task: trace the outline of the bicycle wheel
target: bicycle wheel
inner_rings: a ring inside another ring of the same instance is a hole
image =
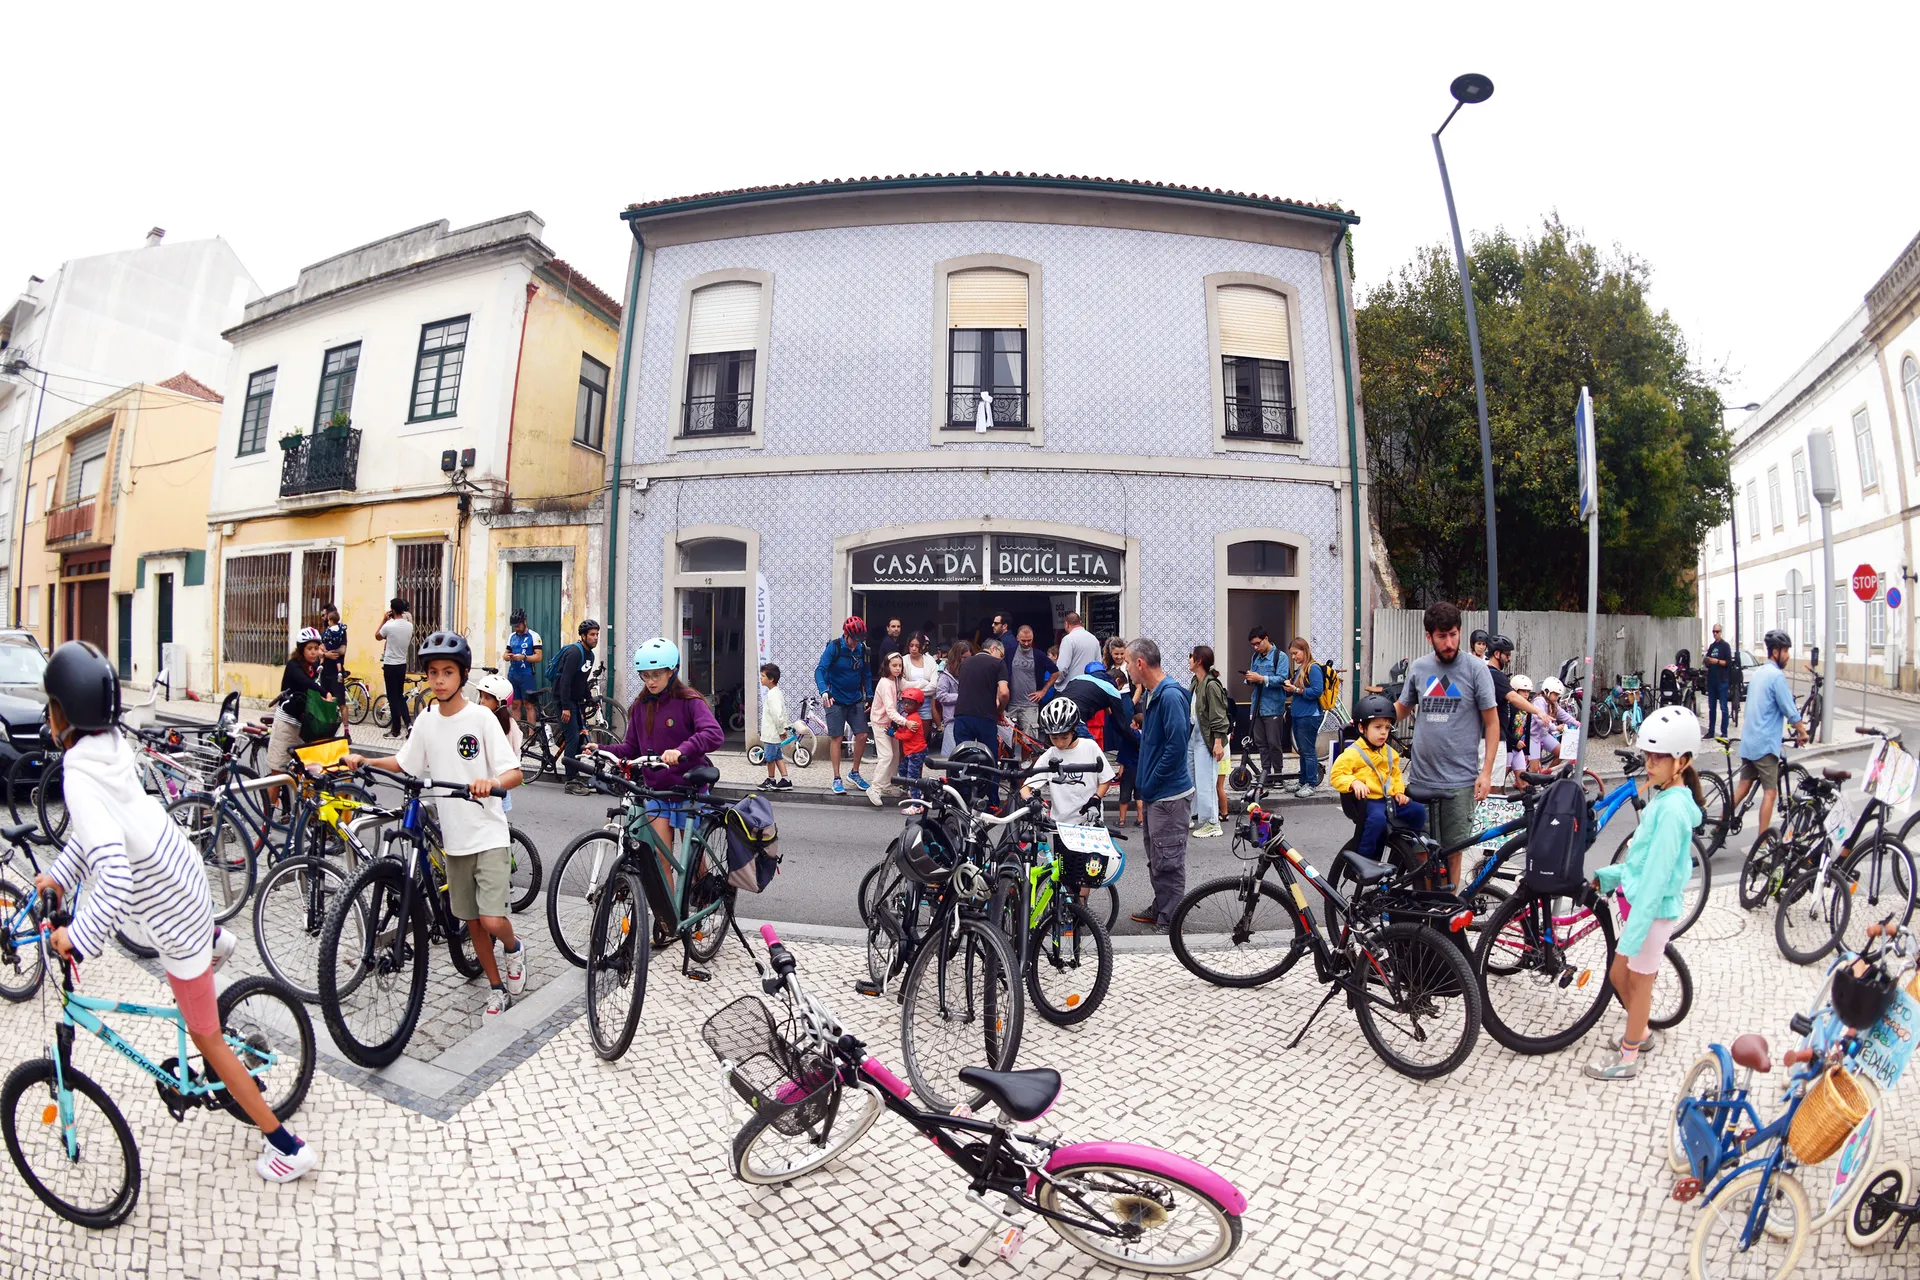
[[[828,1086],[835,1092],[825,1104],[819,1124],[793,1131],[788,1115],[766,1118],[756,1114],[735,1137],[733,1147],[734,1172],[742,1181],[756,1185],[778,1185],[822,1168],[864,1136],[884,1108],[879,1092],[870,1085],[846,1086],[836,1079]]]
[[[947,1113],[963,1103],[978,1109],[986,1096],[959,1083],[958,1071],[970,1065],[998,1071],[1012,1069],[1018,1049],[1025,1008],[1015,958],[1003,935],[983,920],[963,919],[956,928],[924,943],[909,968],[902,990],[901,1044],[908,1078],[925,1107]]]
[[[764,744],[756,744],[748,748],[746,755],[749,765],[757,767],[763,766],[766,761],[766,750]]]
[[[1704,828],[1696,830],[1692,838],[1690,853],[1690,876],[1683,893],[1682,911],[1670,937],[1679,938],[1697,921],[1707,902],[1711,889],[1711,852],[1708,836]]]
[[[807,744],[811,741],[812,735],[803,734],[800,739],[792,747],[788,753],[795,767],[805,769],[811,765],[814,755],[814,748]]]
[[[35,814],[43,834],[56,844],[63,839],[68,823],[68,818],[64,802],[62,761],[56,758],[43,771],[34,791]]]
[[[870,925],[873,921],[873,908],[890,884],[899,878],[897,872],[891,875],[887,874],[887,868],[892,864],[894,851],[899,847],[897,840],[889,845],[887,853],[864,873],[857,890],[856,903],[862,925]]]
[[[1080,1251],[1119,1269],[1154,1274],[1182,1274],[1214,1266],[1233,1254],[1241,1239],[1241,1217],[1204,1190],[1160,1168],[1126,1162],[1126,1156],[1052,1169],[1036,1188],[1035,1202],[1050,1214],[1046,1220],[1057,1235]]]
[[[8,809],[12,823],[37,822],[38,816],[35,807],[37,780],[46,763],[46,756],[38,750],[28,752],[15,759],[9,768],[7,777],[8,793]]]
[[[1669,944],[1663,951],[1663,963],[1656,977],[1650,1009],[1649,1027],[1658,1030],[1669,1029],[1682,1023],[1690,1011],[1693,998],[1693,983],[1689,968],[1676,948]]]
[[[319,962],[321,939],[329,911],[343,898],[348,876],[330,861],[320,857],[302,857],[279,861],[260,883],[254,897],[252,919],[256,948],[268,972],[309,1004],[319,999]]]
[[[374,698],[371,705],[371,715],[374,722],[377,727],[384,730],[390,726],[392,718],[391,706],[387,695],[383,693]]]
[[[590,932],[587,971],[587,1013],[595,1053],[604,1060],[616,1060],[626,1052],[635,1034],[645,997],[651,931],[642,882],[636,873],[622,866],[610,876],[596,903]]]
[[[1594,738],[1605,738],[1611,736],[1615,729],[1615,717],[1611,704],[1601,703],[1594,707],[1591,717],[1590,731]]]
[[[5,934],[0,939],[0,998],[16,1003],[27,1001],[37,993],[44,979],[46,967],[44,949],[39,938],[29,932],[23,911],[33,902],[33,891],[6,878],[0,878],[0,934]]]
[[[269,976],[255,975],[239,980],[220,994],[218,1002],[223,1036],[260,1089],[263,1099],[278,1119],[286,1120],[299,1109],[310,1085],[316,1061],[313,1027],[305,1007],[290,989]],[[216,1095],[224,1109],[243,1123],[252,1123],[230,1093],[223,1088]]]
[[[543,879],[543,865],[536,843],[523,829],[510,826],[511,841],[508,849],[510,862],[509,905],[511,913],[518,914],[527,910],[538,899]]]
[[[1778,873],[1777,864],[1783,856],[1780,833],[1770,829],[1762,832],[1744,860],[1738,883],[1738,900],[1743,908],[1753,910],[1764,904],[1773,891]]]
[[[1590,769],[1582,770],[1582,790],[1589,803],[1596,804],[1606,795],[1606,789],[1598,774]]]
[[[166,807],[167,815],[196,852],[212,896],[215,923],[224,923],[238,914],[253,891],[257,867],[240,824],[221,811],[217,802],[204,795],[187,795]]]
[[[1905,1161],[1897,1161],[1876,1172],[1868,1179],[1846,1222],[1846,1236],[1850,1244],[1857,1248],[1871,1247],[1884,1237],[1901,1218],[1899,1208],[1906,1200],[1911,1182],[1911,1173]]]
[[[1026,975],[1026,991],[1040,1017],[1056,1026],[1072,1026],[1088,1018],[1101,1005],[1111,980],[1114,959],[1110,938],[1090,909],[1076,899],[1064,897],[1057,887],[1054,899],[1030,935]]]
[[[1719,850],[1727,838],[1731,807],[1731,795],[1723,778],[1714,773],[1701,771],[1699,775],[1705,802],[1702,806],[1704,815],[1702,824],[1697,830],[1707,838],[1706,850],[1709,855]]]
[[[1865,1093],[1868,1104],[1867,1114],[1846,1139],[1839,1152],[1818,1165],[1801,1167],[1795,1173],[1809,1197],[1812,1215],[1808,1223],[1810,1231],[1819,1231],[1829,1223],[1846,1218],[1866,1184],[1866,1173],[1879,1167],[1878,1155],[1888,1110],[1882,1107],[1882,1094],[1865,1074],[1856,1073],[1856,1081]]]
[[[685,935],[687,950],[693,960],[704,964],[714,959],[724,942],[734,913],[738,890],[728,883],[728,843],[725,828],[715,823],[701,837],[701,858],[692,873],[693,879],[687,890],[686,911],[689,917],[713,904],[714,909]]]
[[[1776,942],[1783,956],[1794,963],[1804,965],[1817,961],[1834,949],[1848,925],[1852,902],[1848,884],[1837,867],[1804,873],[1789,886],[1778,904],[1775,920]]]
[[[1723,1277],[1767,1276],[1784,1280],[1794,1272],[1809,1235],[1810,1205],[1805,1191],[1790,1173],[1776,1172],[1769,1179],[1764,1169],[1737,1178],[1702,1208],[1688,1252],[1689,1276],[1694,1280],[1719,1280]],[[1754,1213],[1763,1183],[1767,1185],[1766,1202]],[[1759,1218],[1749,1237],[1749,1217]]]
[[[1683,1108],[1688,1102],[1713,1103],[1722,1100],[1724,1080],[1719,1056],[1710,1051],[1696,1060],[1685,1076],[1668,1115],[1668,1164],[1674,1174],[1690,1174],[1691,1164],[1685,1147],[1682,1126]]]
[[[1371,932],[1356,963],[1365,987],[1353,1006],[1363,1034],[1381,1060],[1406,1077],[1425,1080],[1447,1075],[1463,1062],[1477,1041],[1483,1019],[1482,996],[1471,965],[1452,941],[1428,925],[1404,920]]]
[[[18,1064],[0,1087],[0,1125],[11,1158],[32,1192],[59,1216],[83,1228],[106,1229],[125,1221],[137,1202],[141,1180],[139,1156],[131,1130],[114,1102],[98,1084],[68,1064],[62,1075],[71,1098],[74,1150],[69,1155],[52,1059],[42,1058]]]
[[[575,838],[561,853],[546,888],[548,924],[556,949],[573,965],[585,967],[593,911],[599,889],[620,858],[621,837],[603,828],[586,832]]]
[[[1188,892],[1176,907],[1169,932],[1173,953],[1190,972],[1210,983],[1224,987],[1253,987],[1277,978],[1300,940],[1299,922],[1277,884],[1248,876],[1231,876],[1207,882]]]
[[[369,712],[370,702],[368,686],[362,681],[355,679],[347,683],[345,690],[346,711],[349,722],[355,725],[364,723]]]
[[[615,740],[623,739],[628,725],[628,708],[609,696],[603,700],[606,727]]]
[[[1892,918],[1893,925],[1906,926],[1914,911],[1916,891],[1914,859],[1906,846],[1897,840],[1881,836],[1856,850],[1840,871],[1850,896],[1854,899],[1840,942],[1845,950],[1857,954],[1865,948],[1867,926]]]
[[[368,864],[349,884],[328,917],[322,933],[318,977],[321,1009],[326,1027],[343,1053],[357,1065],[375,1069],[389,1064],[403,1052],[421,1013],[427,981],[429,908],[407,884],[402,864],[384,857]],[[404,919],[400,911],[404,894],[414,896]]]
[[[550,733],[551,726],[545,721],[538,721],[523,737],[521,756],[523,767],[530,763],[532,767],[531,771],[535,779],[556,777],[558,773],[558,757]]]
[[[1484,928],[1473,960],[1484,998],[1484,1023],[1496,1042],[1519,1054],[1541,1054],[1561,1050],[1590,1030],[1604,1010],[1611,991],[1608,969],[1615,947],[1611,911],[1582,899],[1520,890],[1502,904]]]
[[[469,981],[482,976],[484,971],[468,922],[457,919],[452,912],[445,888],[438,891],[442,925],[451,960],[456,972]],[[489,945],[494,947],[497,973],[499,961],[498,941],[490,939]],[[434,930],[434,924],[430,923],[430,935]]]
[[[1120,899],[1116,884],[1110,883],[1093,889],[1086,901],[1097,919],[1103,918],[1104,925],[1110,934],[1117,922],[1120,908]],[[1104,911],[1094,904],[1102,901],[1106,902]]]

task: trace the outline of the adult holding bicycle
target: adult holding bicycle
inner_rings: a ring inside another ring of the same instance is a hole
[[[1484,661],[1460,650],[1461,611],[1452,602],[1439,602],[1426,608],[1422,623],[1432,650],[1412,663],[1395,709],[1397,721],[1415,716],[1410,792],[1427,804],[1431,826],[1442,846],[1463,846],[1473,833],[1474,807],[1490,793],[1493,767],[1502,744],[1491,679]],[[1448,858],[1452,883],[1460,883],[1461,853]]]
[[[391,601],[375,636],[383,642],[382,665],[385,691],[389,712],[389,731],[404,739],[411,724],[405,686],[414,629],[407,600],[396,596]]]
[[[592,789],[580,776],[579,759],[591,689],[594,655],[600,636],[600,623],[588,617],[579,624],[576,641],[565,647],[557,657],[553,694],[561,726],[567,794],[592,795]]]
[[[843,736],[852,729],[851,780],[859,791],[866,792],[870,786],[860,773],[867,741],[865,708],[873,689],[873,673],[866,640],[866,622],[856,614],[845,619],[841,635],[829,641],[816,665],[815,680],[825,714],[830,759],[833,772],[832,791],[837,795],[847,794],[841,775]]]
[[[525,609],[515,608],[510,615],[510,633],[505,643],[506,676],[512,687],[515,717],[521,722],[527,736],[536,731],[538,718],[533,696],[539,687],[543,642],[539,633],[530,629]]]
[[[1756,782],[1762,789],[1759,830],[1762,835],[1771,827],[1783,761],[1783,739],[1787,726],[1791,725],[1798,745],[1805,746],[1807,736],[1783,671],[1791,657],[1792,639],[1786,632],[1774,628],[1764,635],[1768,661],[1757,667],[1747,683],[1745,702],[1748,709],[1740,740],[1741,772],[1734,798],[1735,809],[1744,802]]]

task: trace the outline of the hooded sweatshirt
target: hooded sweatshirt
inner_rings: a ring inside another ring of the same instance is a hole
[[[144,791],[135,771],[133,754],[117,730],[81,737],[61,758],[69,823],[64,847],[49,871],[69,901],[84,880],[90,885],[69,929],[69,938],[83,957],[100,956],[116,929],[129,920],[142,924],[167,973],[182,978],[198,977],[210,965],[214,934],[213,901],[200,857],[158,802]]]
[[[602,748],[606,753],[622,759],[661,754],[672,748],[683,753],[678,763],[663,770],[649,771],[645,780],[649,787],[666,789],[685,785],[685,776],[690,770],[709,764],[708,753],[722,747],[724,734],[705,699],[686,690],[681,697],[651,699],[643,692],[630,709],[624,742]]]
[[[1596,873],[1602,892],[1623,891],[1631,909],[1615,948],[1620,955],[1637,955],[1656,919],[1678,919],[1684,911],[1684,891],[1691,877],[1692,835],[1704,815],[1687,787],[1681,783],[1657,792],[1647,804],[1623,862],[1599,868]]]

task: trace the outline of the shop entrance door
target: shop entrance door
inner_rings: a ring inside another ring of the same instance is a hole
[[[1251,703],[1252,686],[1245,681],[1243,673],[1253,655],[1245,637],[1255,625],[1265,626],[1273,642],[1283,653],[1295,634],[1298,595],[1293,591],[1242,589],[1228,589],[1227,652],[1216,655],[1216,666],[1225,678],[1227,689],[1240,707],[1242,717],[1247,716]],[[1236,739],[1245,732],[1244,724],[1235,724]]]
[[[688,682],[707,697],[724,732],[730,737],[744,733],[746,684],[748,677],[745,619],[746,592],[744,587],[716,587],[712,588],[684,588],[679,591],[680,602],[682,669]]]
[[[871,641],[884,635],[889,619],[900,618],[904,634],[927,634],[936,648],[962,638],[974,646],[991,635],[993,618],[1004,617],[1015,635],[1022,624],[1033,627],[1035,645],[1043,651],[1054,644],[1062,632],[1065,612],[1082,609],[1081,594],[1073,591],[1024,591],[1004,588],[960,591],[918,590],[869,590],[856,596],[856,609],[863,607]]]

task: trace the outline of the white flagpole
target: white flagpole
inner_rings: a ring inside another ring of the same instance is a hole
[[[1585,653],[1585,695],[1582,701],[1580,736],[1575,774],[1578,781],[1583,777],[1588,747],[1592,708],[1598,693],[1595,677],[1599,535],[1598,530],[1598,497],[1597,438],[1589,389],[1583,385],[1576,413],[1577,450],[1580,456],[1581,490],[1581,513],[1589,527],[1589,582]]]

